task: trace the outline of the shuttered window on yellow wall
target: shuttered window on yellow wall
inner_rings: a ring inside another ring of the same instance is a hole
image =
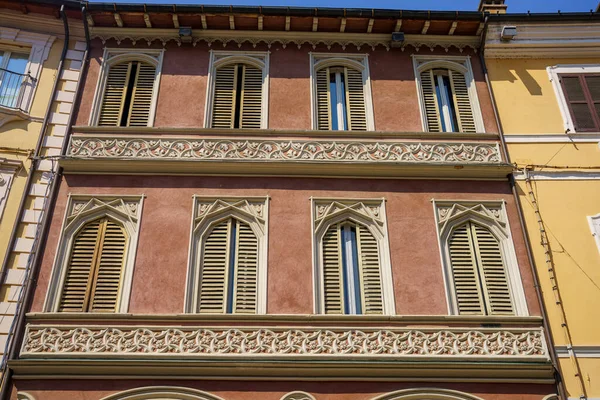
[[[451,70],[424,70],[420,75],[422,98],[427,127],[429,132],[455,131],[471,133],[476,133],[476,128],[475,121],[467,82],[464,74]],[[453,127],[448,126],[443,122],[445,112],[450,113],[448,118],[455,121],[457,126]],[[444,79],[448,80],[449,87],[446,87],[447,83]],[[444,101],[444,97],[449,98]],[[440,79],[443,76],[447,78]]]
[[[263,117],[263,71],[259,68],[245,64],[230,64],[219,68],[215,71],[211,128],[243,128],[260,129]]]
[[[367,118],[363,78],[362,72],[348,67],[326,67],[316,71],[316,80],[315,91],[317,130],[344,130],[367,131]],[[340,85],[339,94],[336,85]]]
[[[248,224],[234,218],[230,218],[214,226],[203,241],[202,251],[200,287],[198,313],[224,313],[255,314],[257,310],[258,248],[258,239]]]
[[[74,237],[59,305],[59,311],[70,312],[115,312],[117,308],[123,275],[127,237],[122,227],[108,218],[103,218],[88,223],[82,227]]]
[[[457,305],[459,314],[464,315],[514,315],[514,309],[506,269],[498,239],[486,227],[470,222],[468,222],[454,229],[449,239],[448,244]]]
[[[348,283],[348,275],[355,274],[358,279],[355,283],[360,293],[356,308],[363,314],[383,314],[383,295],[381,277],[381,270],[378,241],[366,227],[347,222],[329,226],[322,239],[322,263],[324,296],[323,301],[325,314],[349,314],[349,291],[354,290]],[[350,247],[342,248],[349,243],[343,243],[343,228],[349,224],[357,239],[349,244],[354,247],[357,254],[356,266],[348,259]],[[357,270],[352,272],[352,267]]]
[[[154,85],[156,77],[156,67],[147,63],[136,61],[131,61],[114,65],[109,68],[100,110],[98,125],[103,126],[148,126],[151,113],[154,94]]]

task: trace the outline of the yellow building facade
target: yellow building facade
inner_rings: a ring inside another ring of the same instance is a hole
[[[515,183],[535,264],[559,367],[563,378],[563,386],[568,398],[600,399],[600,92],[600,19],[597,14],[583,13],[548,16],[533,16],[509,14],[491,16],[487,29],[484,54],[490,80],[510,159],[515,165]]]
[[[75,19],[69,19],[60,12],[60,2],[47,1],[28,6],[19,1],[7,2],[0,10],[0,258],[2,265],[0,276],[0,358],[8,349],[7,344],[14,330],[15,315],[21,303],[24,283],[29,277],[34,253],[40,240],[39,229],[48,205],[49,183],[55,178],[58,168],[52,157],[59,155],[66,139],[86,47],[82,21]],[[64,18],[68,19],[69,33],[65,34]],[[4,368],[4,357],[0,368]]]

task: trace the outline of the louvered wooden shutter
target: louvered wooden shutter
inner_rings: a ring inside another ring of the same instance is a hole
[[[346,106],[348,117],[348,130],[361,131],[366,131],[367,127],[366,112],[364,90],[362,72],[346,67],[344,69],[346,92]]]
[[[476,131],[475,122],[471,105],[468,87],[465,75],[455,71],[449,70],[449,76],[452,89],[455,110],[460,132],[475,133]]]
[[[199,300],[198,312],[203,313],[221,313],[225,312],[225,295],[227,288],[227,278],[230,252],[229,251],[229,240],[231,232],[231,220],[227,220],[215,226],[205,239],[203,248]]]
[[[498,241],[487,228],[469,222],[455,229],[449,239],[449,249],[457,303],[459,314],[481,315],[485,314],[494,315],[513,315],[514,311],[506,271]]]
[[[241,102],[240,119],[240,128],[252,128],[257,129],[261,128],[262,114],[263,73],[261,69],[247,65],[243,65],[243,76]]]
[[[231,64],[217,69],[215,75],[215,82],[213,98],[212,121],[212,128],[234,128],[235,112],[236,86],[237,76],[237,65]]]
[[[378,244],[376,239],[366,227],[361,226],[357,226],[357,244],[360,269],[362,300],[362,309],[364,314],[383,314],[383,298],[380,261]]]
[[[596,131],[600,130],[600,76],[595,76],[577,75],[575,76],[561,76],[560,79],[563,90],[576,131]]]
[[[332,127],[331,122],[331,102],[329,90],[329,81],[330,77],[329,68],[324,68],[316,71],[316,83],[317,129],[322,130],[331,130]]]
[[[156,72],[156,67],[150,64],[143,63],[139,62],[137,66],[137,72],[133,88],[132,97],[128,119],[128,126],[148,126],[151,110]]]
[[[114,65],[110,67],[107,78],[100,110],[100,114],[98,122],[98,126],[119,126],[121,121],[123,110],[123,104],[125,100],[125,95],[132,66],[131,62]]]
[[[341,268],[342,268],[341,251],[341,239],[339,225],[332,225],[327,230],[322,240],[323,264],[324,308],[326,314],[344,314],[343,301],[343,290]]]
[[[440,111],[435,90],[435,85],[433,71],[431,70],[426,70],[421,73],[421,88],[424,108],[425,108],[427,127],[428,132],[441,132],[442,128],[440,117]]]
[[[127,239],[122,227],[106,218],[87,223],[74,237],[74,238],[58,311],[77,312],[87,311],[98,312],[115,312],[117,307],[121,284]]]
[[[258,267],[258,240],[256,236],[249,225],[240,221],[236,221],[237,225],[236,233],[237,237],[236,244],[235,276],[234,297],[234,302],[233,309],[235,313],[251,314],[255,314],[257,310],[257,289]]]

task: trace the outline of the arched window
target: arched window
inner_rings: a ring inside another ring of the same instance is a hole
[[[467,59],[449,61],[425,57],[415,56],[416,72],[421,101],[421,106],[425,130],[431,132],[466,132],[470,133],[483,132],[483,125],[470,65]]]
[[[197,197],[195,204],[195,218],[186,299],[186,312],[197,313],[262,314],[266,311],[265,297],[266,245],[266,198],[244,199],[214,199]]]
[[[446,274],[446,279],[450,309],[451,313],[462,315],[527,315],[527,307],[515,252],[503,202],[458,203],[435,201],[436,213],[440,236],[440,242]]]
[[[214,50],[211,54],[211,63],[208,98],[209,105],[209,127],[231,129],[235,128],[244,129],[258,129],[267,127],[267,107],[268,103],[267,96],[268,92],[267,83],[268,76],[267,71],[268,58],[266,53],[257,52],[245,53],[218,52]]]
[[[311,395],[308,393],[301,391],[295,391],[286,394],[279,400],[315,400],[315,397]]]
[[[313,90],[314,94],[314,110],[315,128],[321,130],[351,130],[360,131],[373,130],[372,111],[367,62],[366,57],[362,56],[349,58],[322,56],[314,54],[310,56],[313,60],[314,76]]]
[[[120,224],[108,218],[104,217],[85,224],[74,236],[61,295],[58,312],[115,312],[121,285],[127,238],[126,234]]]
[[[147,387],[131,389],[104,397],[100,400],[223,400],[222,398],[199,390],[181,387],[157,386],[150,386],[152,387]]]
[[[141,210],[141,196],[129,196],[118,198],[102,196],[94,197],[72,195],[67,206],[64,224],[44,309],[50,312],[83,312],[110,313],[127,311],[139,225],[139,217]]]
[[[484,400],[479,397],[466,393],[454,390],[433,388],[417,388],[415,389],[404,389],[374,397],[372,400]]]
[[[152,126],[154,117],[160,71],[160,65],[162,61],[162,52],[150,51],[146,53],[130,52],[125,53],[115,50],[106,50],[95,101],[95,106],[92,115],[92,124],[100,126],[137,127]]]

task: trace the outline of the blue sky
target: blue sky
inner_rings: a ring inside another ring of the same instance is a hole
[[[204,1],[200,0],[111,0],[111,2],[122,3],[143,3],[150,4],[157,3],[235,5],[290,6],[321,7],[357,8],[377,8],[433,10],[462,10],[473,11],[477,9],[479,0],[208,0]],[[513,13],[522,12],[556,12],[560,10],[564,12],[582,11],[586,12],[591,9],[595,9],[598,4],[598,0],[507,0],[508,11]]]

